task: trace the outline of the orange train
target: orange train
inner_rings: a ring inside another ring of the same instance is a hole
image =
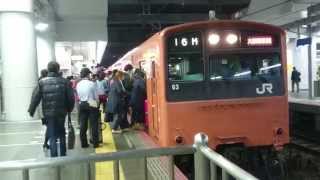
[[[142,68],[146,73],[149,130],[150,136],[161,146],[169,146],[181,144],[192,144],[194,135],[199,132],[205,132],[209,137],[209,146],[215,149],[222,145],[240,144],[244,147],[267,147],[273,149],[280,149],[289,142],[289,133],[286,64],[286,36],[283,30],[274,26],[259,23],[227,20],[229,21],[207,21],[190,23],[169,27],[157,33],[127,54],[108,69],[121,69],[127,64],[131,64],[136,68]]]

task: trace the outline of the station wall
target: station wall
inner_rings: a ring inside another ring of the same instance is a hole
[[[288,71],[288,87],[291,91],[291,72],[294,65],[301,74],[301,79],[300,88],[303,89],[308,89],[308,45],[300,46],[298,47],[296,46],[297,38],[293,39],[294,38],[291,38],[287,45],[287,51],[288,65],[287,63]],[[319,55],[317,55],[317,49],[317,44],[320,44],[320,38],[316,36],[312,38],[312,51],[311,49],[312,55],[312,79],[313,81],[317,80],[317,71],[319,65],[320,67],[320,50],[318,50],[319,51]]]

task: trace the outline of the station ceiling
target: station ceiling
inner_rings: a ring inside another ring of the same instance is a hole
[[[168,26],[187,22],[203,20],[207,20],[209,16],[208,14],[209,10],[215,10],[217,18],[224,19],[229,19],[232,15],[240,10],[248,7],[251,0],[181,0],[108,0],[108,14],[107,18],[108,36],[108,45],[102,62],[105,66],[109,66],[126,52],[138,45],[153,34]]]
[[[96,33],[94,32],[86,32],[92,27],[89,25],[101,23],[101,26],[95,25],[99,28],[96,32],[101,32],[99,37],[104,37],[108,44],[103,57],[102,64],[108,66],[118,59],[129,50],[137,46],[154,33],[168,26],[193,21],[208,19],[209,10],[215,10],[217,19],[227,19],[234,16],[238,19],[261,22],[281,26],[288,30],[288,32],[298,32],[297,28],[300,27],[300,32],[305,33],[305,25],[311,24],[313,32],[320,32],[320,0],[89,0],[36,0],[34,1],[44,2],[48,1],[54,8],[57,29],[62,29],[65,36],[57,40],[71,41],[75,39],[79,41],[85,41],[92,38],[88,35]],[[81,37],[80,38],[66,39],[71,33]],[[72,24],[81,24],[75,28]],[[62,35],[57,31],[57,38]],[[71,30],[65,34],[65,29]],[[306,17],[309,10],[310,17]],[[83,32],[80,35],[81,28]],[[88,23],[93,21],[96,23]]]

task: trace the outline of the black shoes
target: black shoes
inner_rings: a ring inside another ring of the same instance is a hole
[[[43,144],[43,148],[44,150],[49,149],[50,149],[50,146],[47,144]]]
[[[88,148],[89,146],[89,144],[84,144],[80,146],[83,148]]]

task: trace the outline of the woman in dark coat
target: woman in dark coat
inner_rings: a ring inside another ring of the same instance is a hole
[[[138,129],[144,129],[143,123],[144,117],[144,103],[146,96],[146,89],[145,82],[143,78],[144,74],[143,73],[140,69],[136,69],[136,70],[134,74],[133,86],[130,100],[129,104],[132,112],[132,120],[133,128]]]
[[[121,113],[124,105],[124,95],[125,91],[121,81],[123,78],[123,73],[119,71],[118,71],[113,78],[110,83],[110,90],[108,96],[107,108],[108,112],[113,114],[113,120],[111,124],[112,132],[115,133],[121,133],[121,130],[119,130],[122,118],[120,118]]]

